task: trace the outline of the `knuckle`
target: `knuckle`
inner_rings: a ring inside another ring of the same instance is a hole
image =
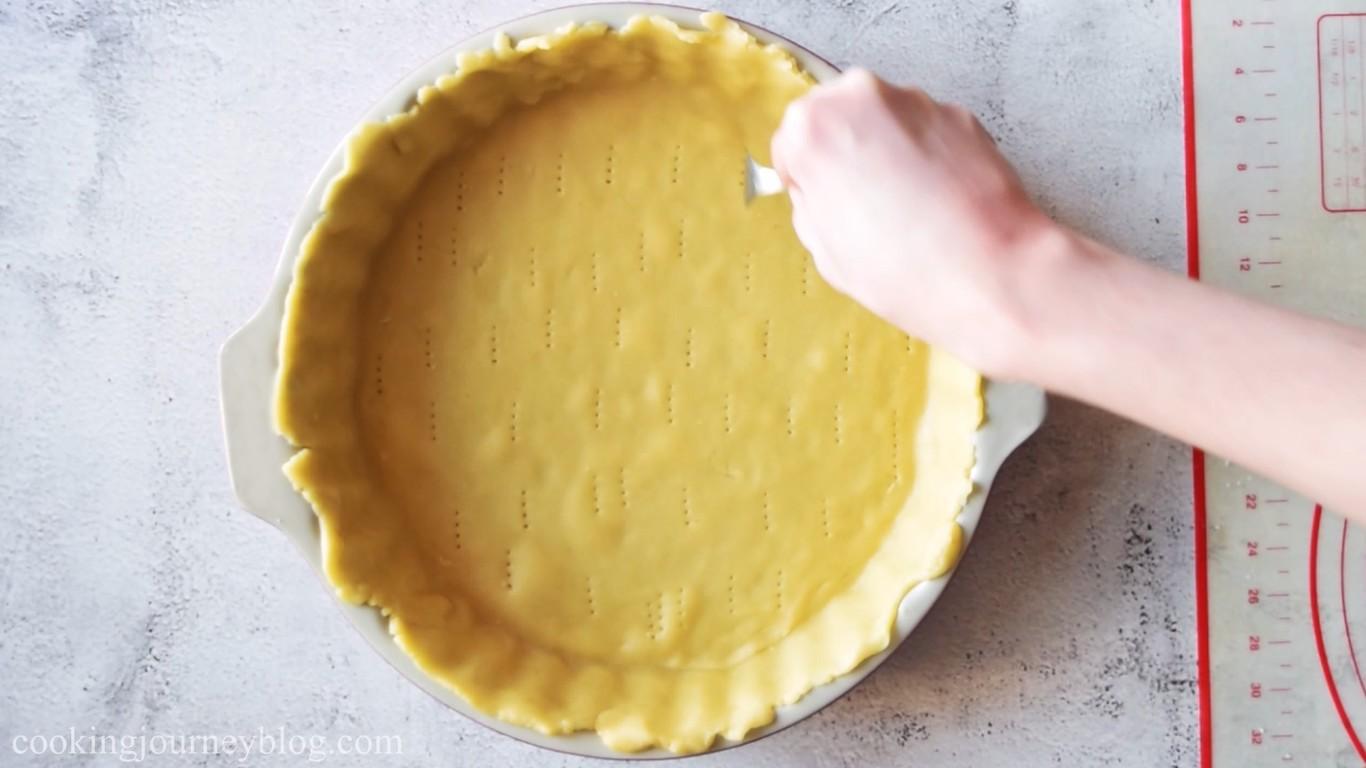
[[[814,93],[791,104],[787,109],[781,129],[782,134],[790,141],[803,145],[818,143],[825,130],[830,111],[828,105],[819,93]]]
[[[799,133],[808,129],[811,123],[814,104],[813,96],[807,96],[791,103],[787,108],[784,122]]]
[[[855,67],[847,71],[842,78],[842,83],[852,90],[872,91],[880,88],[880,81],[871,71],[860,67]]]
[[[787,109],[775,139],[775,145],[788,149],[797,149],[809,144],[812,137],[811,110],[810,104],[804,99],[791,104]]]
[[[945,108],[950,117],[956,122],[961,125],[976,129],[980,127],[977,117],[970,109],[958,104],[948,104]]]
[[[920,87],[916,86],[907,86],[898,89],[902,95],[910,99],[921,102],[932,102],[933,100],[927,91]]]
[[[947,103],[942,106],[945,114],[960,122],[966,122],[972,119],[972,113],[962,105],[954,103]]]
[[[940,105],[928,92],[918,88],[913,88],[902,92],[903,98],[902,105],[912,113],[923,116],[933,115]]]
[[[869,70],[859,68],[850,70],[843,78],[839,84],[843,97],[848,100],[856,102],[886,101],[894,88],[888,85]]]

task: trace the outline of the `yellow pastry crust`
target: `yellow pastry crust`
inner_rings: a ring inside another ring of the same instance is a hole
[[[299,448],[284,470],[318,513],[327,575],[343,599],[383,609],[395,639],[424,669],[485,713],[550,734],[594,728],[613,749],[696,752],[770,722],[776,706],[787,704],[886,647],[899,602],[912,585],[950,569],[962,545],[956,517],[970,490],[974,432],[982,417],[979,376],[959,362],[897,332],[825,285],[792,233],[785,198],[743,203],[742,157],[747,149],[763,155],[785,105],[808,88],[810,80],[781,48],[761,45],[731,21],[708,13],[697,30],[642,16],[616,30],[592,23],[461,57],[458,71],[423,89],[409,111],[358,131],[297,261],[284,319],[275,415],[279,432]]]

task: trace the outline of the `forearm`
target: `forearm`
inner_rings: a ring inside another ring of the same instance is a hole
[[[1043,273],[1024,287],[1039,292],[1036,313],[1022,324],[1025,354],[1015,361],[1015,373],[1053,390],[1113,411],[1236,462],[1312,497],[1334,510],[1366,522],[1366,332],[1271,307],[1158,270],[1079,237],[1067,236],[1044,260]]]

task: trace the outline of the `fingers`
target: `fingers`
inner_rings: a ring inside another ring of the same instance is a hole
[[[793,226],[799,239],[809,252],[820,275],[837,290],[845,292],[845,279],[834,250],[822,241],[818,227],[822,211],[814,210],[803,184],[809,182],[824,185],[818,188],[828,197],[832,171],[851,173],[848,155],[859,147],[858,124],[888,107],[891,88],[866,70],[854,69],[828,84],[815,88],[805,96],[789,105],[771,142],[771,159],[788,189],[793,208]],[[839,186],[837,174],[832,180]]]
[[[791,189],[789,193],[793,208],[793,226],[798,238],[810,253],[820,276],[838,290],[843,292],[841,275],[837,262],[821,240],[814,226],[816,219],[812,214],[805,193],[798,189]]]
[[[803,154],[805,127],[797,127],[797,123],[809,118],[804,113],[803,99],[792,103],[785,112],[779,127],[772,137],[770,144],[770,155],[773,166],[785,185],[790,190],[795,190],[800,186],[793,174],[793,166]]]
[[[988,140],[994,145],[998,145],[999,143],[996,137],[985,128],[980,119],[973,115],[972,118],[972,124],[977,133]]]
[[[970,132],[995,144],[996,140],[984,127],[977,116],[970,109],[958,104],[943,104],[941,108],[949,120]]]
[[[771,155],[774,166],[789,186],[800,186],[803,167],[821,152],[856,144],[854,128],[858,115],[866,111],[870,100],[880,100],[887,86],[866,70],[854,68],[830,83],[813,88],[808,94],[789,105],[771,142]]]
[[[893,87],[888,85],[867,69],[855,67],[848,70],[834,82],[831,90],[857,96],[875,95],[880,93],[883,89]]]
[[[800,168],[809,153],[816,151],[822,145],[814,113],[818,108],[812,96],[808,95],[790,104],[786,110],[779,127],[771,141],[771,156],[774,167],[789,188],[800,187]]]

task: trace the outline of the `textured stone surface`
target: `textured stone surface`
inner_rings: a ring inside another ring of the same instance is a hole
[[[302,734],[399,734],[409,765],[571,765],[581,761],[526,747],[469,724],[400,678],[348,627],[325,590],[280,534],[237,509],[226,483],[216,392],[216,348],[262,299],[286,228],[313,173],[360,114],[404,72],[471,32],[552,3],[511,1],[282,4],[265,0],[10,3],[0,8],[0,454],[0,765],[48,764],[10,751],[15,735],[61,733],[255,734],[258,728]],[[977,765],[1193,765],[1196,715],[1188,459],[1185,448],[1086,407],[1056,400],[1049,424],[1004,470],[978,537],[939,606],[897,655],[855,692],[805,723],[754,745],[697,760],[698,766]],[[719,7],[781,32],[843,64],[859,63],[977,109],[1048,209],[1069,223],[1175,270],[1182,260],[1179,28],[1175,3],[1074,0],[979,0],[890,3],[753,0]],[[380,760],[335,755],[328,762],[371,766]],[[267,756],[252,765],[294,765],[296,757]]]

